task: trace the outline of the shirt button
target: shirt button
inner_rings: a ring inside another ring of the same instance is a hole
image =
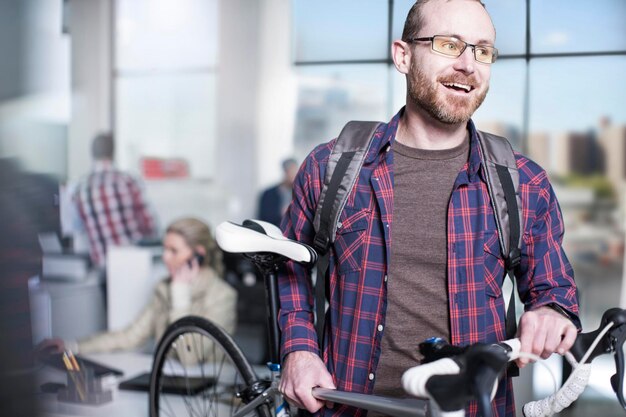
[[[371,382],[372,379],[373,381],[375,376],[374,373],[370,373],[368,377]]]
[[[386,274],[384,277],[384,282],[387,282],[388,281],[388,277]]]
[[[382,331],[384,327],[382,326],[384,325],[380,324],[377,326],[377,330],[380,332]]]

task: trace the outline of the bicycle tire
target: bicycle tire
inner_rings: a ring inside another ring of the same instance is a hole
[[[229,334],[211,321],[195,316],[188,316],[180,319],[170,325],[160,340],[155,353],[150,377],[149,400],[150,417],[165,417],[181,415],[198,416],[230,416],[244,404],[234,394],[259,381],[254,370],[240,349]],[[191,366],[201,369],[200,378],[213,383],[192,392],[190,388],[190,381],[199,379],[196,368],[192,368],[194,372],[188,372],[185,364],[177,358],[180,351],[176,343],[182,336],[186,353],[191,351],[190,344],[192,340],[197,353],[197,339],[202,338],[201,350],[204,359],[204,339],[211,348],[214,361],[201,360]],[[164,381],[170,377],[170,372],[179,379],[176,383],[179,390],[174,396],[164,391]],[[262,404],[252,413],[260,417],[271,417],[269,404]],[[204,373],[204,365],[210,365],[217,374],[209,375],[210,368]],[[234,369],[234,378],[231,386],[229,372]],[[230,407],[223,401],[232,394]],[[184,372],[178,376],[180,368],[184,368]],[[238,376],[242,378],[238,384]],[[181,384],[183,378],[186,384]],[[223,376],[222,371],[226,372]]]

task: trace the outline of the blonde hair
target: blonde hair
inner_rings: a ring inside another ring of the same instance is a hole
[[[194,251],[197,246],[201,246],[205,248],[206,254],[203,262],[201,266],[206,266],[210,267],[216,272],[218,276],[222,276],[224,271],[223,260],[223,254],[213,237],[210,229],[205,223],[198,219],[194,218],[182,218],[171,223],[167,228],[166,233],[175,233],[181,236],[185,241]]]

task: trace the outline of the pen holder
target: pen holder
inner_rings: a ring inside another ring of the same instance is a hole
[[[67,371],[67,388],[59,390],[57,397],[58,401],[87,404],[96,405],[106,403],[112,401],[112,391],[103,389],[102,379],[94,376],[93,369],[84,368],[80,371]]]

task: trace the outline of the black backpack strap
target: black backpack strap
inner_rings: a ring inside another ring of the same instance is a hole
[[[505,268],[512,284],[512,288],[505,319],[505,330],[507,339],[515,337],[517,330],[517,323],[515,303],[515,292],[516,288],[514,270],[519,266],[521,259],[521,231],[523,230],[521,210],[521,200],[519,194],[519,174],[513,150],[508,140],[502,137],[478,131],[484,166],[490,197],[494,211],[501,249],[505,262]],[[519,376],[519,368],[509,366],[508,376]]]
[[[329,257],[328,251],[331,244],[335,239],[338,220],[349,195],[357,180],[364,161],[380,122],[351,121],[345,125],[335,143],[328,161],[324,182],[317,206],[313,223],[316,234],[313,243],[313,248],[320,254],[316,267],[315,297],[316,311],[316,328],[318,336],[320,349],[322,345],[326,305],[326,277],[328,273]]]
[[[519,253],[521,246],[521,230],[523,230],[521,211],[521,200],[518,192],[519,188],[519,174],[513,150],[508,140],[502,137],[479,131],[479,139],[488,188],[495,217],[502,253],[507,263],[507,269],[514,269],[519,263]]]
[[[509,243],[511,250],[507,259],[505,257],[505,266],[509,277],[513,285],[506,317],[506,335],[507,339],[514,338],[517,331],[514,292],[515,290],[515,282],[514,269],[519,265],[521,258],[521,252],[519,248],[513,244],[519,240],[520,231],[519,218],[519,212],[516,210],[517,206],[515,195],[515,191],[512,180],[507,168],[500,165],[496,166],[500,182],[503,188],[505,195],[505,199],[509,208],[510,224],[510,239]]]

